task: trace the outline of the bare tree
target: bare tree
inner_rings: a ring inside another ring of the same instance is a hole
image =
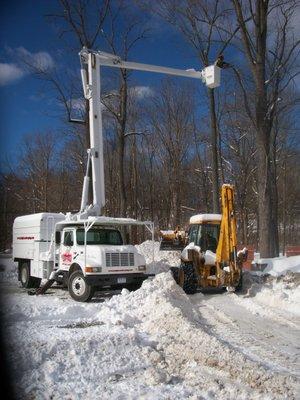
[[[110,25],[109,30],[103,30],[103,34],[110,51],[114,54],[119,56],[124,60],[128,60],[131,51],[136,46],[138,42],[145,38],[148,31],[143,18],[138,14],[132,11],[131,7],[122,1],[118,1],[116,7],[109,7],[108,13]],[[128,70],[124,69],[118,69],[118,87],[111,96],[103,97],[102,102],[114,118],[117,136],[118,156],[119,189],[120,211],[120,216],[126,216],[127,212],[127,204],[126,181],[124,164],[127,132],[128,124],[128,110],[129,88],[129,80],[130,74]]]
[[[296,1],[270,1],[254,0],[249,2],[245,8],[243,1],[232,0],[239,28],[240,36],[244,47],[244,51],[247,58],[254,87],[254,110],[248,104],[247,108],[254,125],[257,147],[258,177],[259,245],[259,249],[262,257],[272,257],[278,255],[279,249],[277,218],[277,199],[276,176],[274,153],[275,140],[273,126],[275,116],[280,108],[278,101],[292,80],[300,71],[291,73],[291,65],[297,55],[300,41],[295,39],[289,32],[289,25]],[[269,28],[271,24],[271,18],[275,18],[279,22],[273,23],[272,32]]]
[[[56,142],[56,138],[54,132],[48,132],[45,134],[38,133],[33,135],[26,135],[23,140],[20,146],[20,150],[18,170],[21,171],[21,174],[29,184],[24,186],[22,193],[24,199],[32,204],[34,211],[49,211],[51,207],[51,202],[52,194],[51,187],[53,190],[52,181],[57,153],[55,148]]]
[[[200,62],[201,67],[205,67],[216,62],[219,56],[227,47],[235,33],[222,31],[220,27],[226,18],[229,11],[226,2],[218,0],[213,1],[203,0],[161,0],[158,8],[153,2],[144,1],[151,10],[167,21],[179,31],[191,46]],[[207,93],[209,106],[210,122],[210,131],[212,175],[213,211],[218,213],[219,209],[219,177],[218,148],[219,134],[218,130],[215,91],[208,88]]]
[[[190,85],[175,85],[173,80],[165,80],[163,82],[159,97],[153,100],[154,104],[151,114],[152,129],[156,136],[157,146],[157,152],[159,155],[165,175],[168,176],[168,184],[164,191],[168,194],[166,198],[166,203],[169,210],[169,226],[173,227],[181,223],[181,214],[182,196],[184,189],[185,164],[189,156],[189,149],[194,130],[194,116],[192,111],[194,108],[194,94]]]

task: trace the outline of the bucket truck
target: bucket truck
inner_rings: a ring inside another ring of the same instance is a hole
[[[116,56],[99,51],[94,51],[83,48],[79,53],[81,65],[81,74],[84,96],[89,102],[89,113],[90,147],[87,151],[87,159],[86,174],[84,178],[80,210],[77,214],[49,213],[42,213],[23,216],[15,218],[13,229],[13,255],[14,261],[18,262],[18,276],[24,288],[38,288],[35,294],[42,294],[55,282],[65,281],[72,299],[79,301],[87,301],[91,299],[95,291],[104,287],[139,287],[143,280],[147,279],[145,258],[131,245],[125,245],[118,226],[143,225],[152,233],[152,241],[154,237],[154,224],[149,221],[139,221],[127,218],[112,218],[100,215],[105,202],[104,168],[103,161],[103,147],[100,76],[100,67],[105,66],[160,73],[199,79],[205,82],[208,87],[217,87],[220,83],[220,68],[214,65],[206,68],[202,71],[176,69],[125,61]],[[93,199],[91,204],[87,204],[90,184],[92,184]],[[42,279],[47,279],[46,283],[39,288]],[[92,182],[90,182],[90,168]]]

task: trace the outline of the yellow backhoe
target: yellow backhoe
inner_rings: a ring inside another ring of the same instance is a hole
[[[200,214],[191,217],[189,230],[186,240],[186,245],[181,254],[181,264],[179,268],[171,268],[175,281],[182,287],[186,293],[191,294],[196,292],[198,288],[206,288],[210,287],[219,288],[226,287],[229,291],[239,290],[242,286],[242,268],[243,264],[247,259],[247,249],[237,252],[236,220],[234,209],[234,186],[225,183],[221,188],[222,214]]]

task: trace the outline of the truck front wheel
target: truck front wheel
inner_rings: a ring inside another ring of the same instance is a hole
[[[40,278],[32,277],[30,274],[30,264],[27,262],[23,262],[19,264],[19,277],[22,287],[27,288],[37,288],[40,286],[41,280]]]
[[[93,296],[95,291],[93,287],[87,283],[85,278],[82,272],[77,270],[72,273],[69,278],[68,284],[68,288],[70,295],[75,301],[86,302],[90,300]]]

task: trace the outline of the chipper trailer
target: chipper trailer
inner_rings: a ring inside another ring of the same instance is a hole
[[[177,283],[183,288],[186,293],[191,294],[195,293],[198,288],[220,288],[225,287],[230,291],[239,290],[242,286],[242,268],[243,264],[247,259],[247,248],[237,252],[236,220],[234,208],[234,186],[227,184],[223,184],[221,191],[222,214],[202,214],[191,216],[189,230],[186,240],[186,245],[181,254],[181,264],[179,268],[172,268],[173,275]]]
[[[89,301],[97,288],[108,287],[138,287],[147,277],[144,257],[138,253],[135,247],[124,243],[119,227],[131,225],[144,225],[151,233],[154,240],[154,224],[148,221],[144,222],[126,218],[113,218],[101,216],[101,210],[105,204],[102,121],[100,79],[100,66],[129,69],[167,74],[199,79],[205,82],[208,87],[213,88],[220,85],[220,68],[214,65],[206,68],[202,71],[176,69],[125,61],[116,56],[99,51],[90,50],[83,48],[79,54],[81,65],[81,74],[84,96],[89,101],[89,113],[90,147],[87,151],[87,159],[86,174],[84,178],[80,211],[76,214],[50,213],[44,213],[22,216],[15,219],[13,229],[13,259],[18,262],[18,276],[24,288],[38,288],[33,294],[42,294],[55,282],[63,282],[67,284],[70,295],[77,301]],[[93,196],[92,204],[88,204],[88,194],[91,183]],[[42,278],[47,280],[43,286],[39,288]]]

